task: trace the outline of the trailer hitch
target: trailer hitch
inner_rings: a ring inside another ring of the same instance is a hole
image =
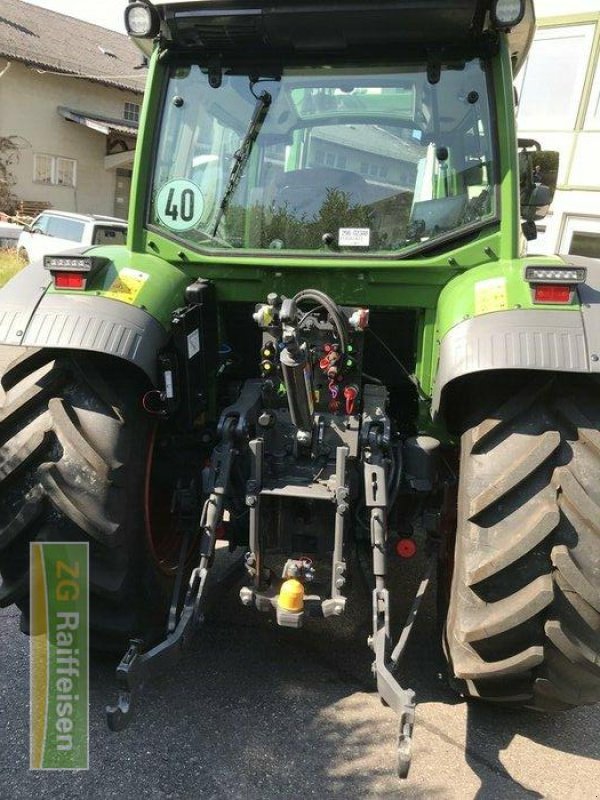
[[[389,593],[386,587],[387,567],[387,515],[390,499],[388,495],[388,479],[390,439],[390,423],[385,411],[387,403],[387,391],[381,386],[366,386],[365,391],[361,434],[363,447],[362,454],[365,503],[370,512],[370,531],[375,587],[372,597],[373,621],[373,633],[368,642],[375,654],[372,670],[377,682],[378,693],[383,702],[398,714],[399,724],[397,759],[397,770],[399,778],[404,779],[408,776],[411,762],[413,729],[415,720],[415,692],[402,687],[395,674],[406,648],[417,614],[433,573],[437,558],[437,548],[432,541],[426,569],[397,645],[392,649],[390,622]]]
[[[116,679],[119,694],[116,705],[106,707],[107,723],[112,731],[123,731],[130,723],[137,698],[145,682],[175,666],[203,619],[202,610],[204,606],[206,582],[214,557],[217,530],[222,520],[225,499],[229,491],[233,464],[240,451],[248,446],[249,432],[255,418],[261,395],[259,382],[247,381],[237,403],[224,411],[219,424],[220,442],[213,489],[204,505],[200,522],[200,558],[198,566],[191,573],[181,612],[177,615],[185,565],[190,544],[190,529],[184,534],[172,597],[165,639],[146,652],[142,639],[132,639],[126,652],[116,670]]]
[[[417,615],[433,574],[437,560],[437,550],[432,548],[424,573],[405,624],[397,643],[392,650],[389,632],[389,621],[387,589],[383,598],[378,595],[378,591],[374,589],[373,608],[378,608],[382,600],[385,609],[383,625],[376,621],[376,631],[370,641],[375,654],[375,660],[373,664],[373,671],[377,681],[377,690],[382,701],[398,715],[399,721],[397,752],[397,772],[400,779],[407,778],[411,763],[413,730],[415,722],[415,709],[416,705],[415,692],[411,689],[406,689],[401,686],[395,674],[406,649]]]
[[[106,707],[107,722],[111,731],[122,731],[129,725],[138,696],[147,680],[165,672],[176,665],[192,635],[201,622],[200,610],[204,589],[207,571],[202,571],[198,568],[192,574],[184,606],[177,625],[172,633],[164,640],[147,652],[143,652],[143,641],[139,639],[132,640],[116,671],[117,684],[119,692],[116,705]]]

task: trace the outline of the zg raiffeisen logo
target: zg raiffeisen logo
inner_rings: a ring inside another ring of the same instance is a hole
[[[30,694],[30,768],[37,770],[83,770],[89,767],[89,623],[88,543],[41,543],[35,542],[30,544],[30,580],[31,584],[30,621],[30,647],[31,669]]]

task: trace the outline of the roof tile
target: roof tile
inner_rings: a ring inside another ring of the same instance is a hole
[[[142,54],[126,35],[27,3],[22,0],[2,0],[0,7],[0,56],[25,63],[43,69],[85,77],[95,82],[143,93],[146,71],[139,68],[142,62]]]

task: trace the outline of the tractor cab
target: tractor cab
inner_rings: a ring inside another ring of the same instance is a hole
[[[519,5],[518,19],[504,18],[506,2],[461,1],[420,4],[344,2],[320,7],[300,2],[269,4],[190,2],[130,5],[125,13],[129,31],[141,45],[158,38],[162,79],[161,106],[153,132],[149,201],[139,221],[147,230],[175,239],[197,254],[237,256],[247,255],[340,258],[406,258],[499,224],[499,191],[502,169],[496,112],[494,60],[500,49],[499,33],[510,26],[515,67],[534,20],[530,4]]]

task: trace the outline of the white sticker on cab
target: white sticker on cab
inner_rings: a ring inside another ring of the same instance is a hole
[[[340,228],[338,236],[338,245],[342,247],[369,247],[370,243],[370,228]]]

